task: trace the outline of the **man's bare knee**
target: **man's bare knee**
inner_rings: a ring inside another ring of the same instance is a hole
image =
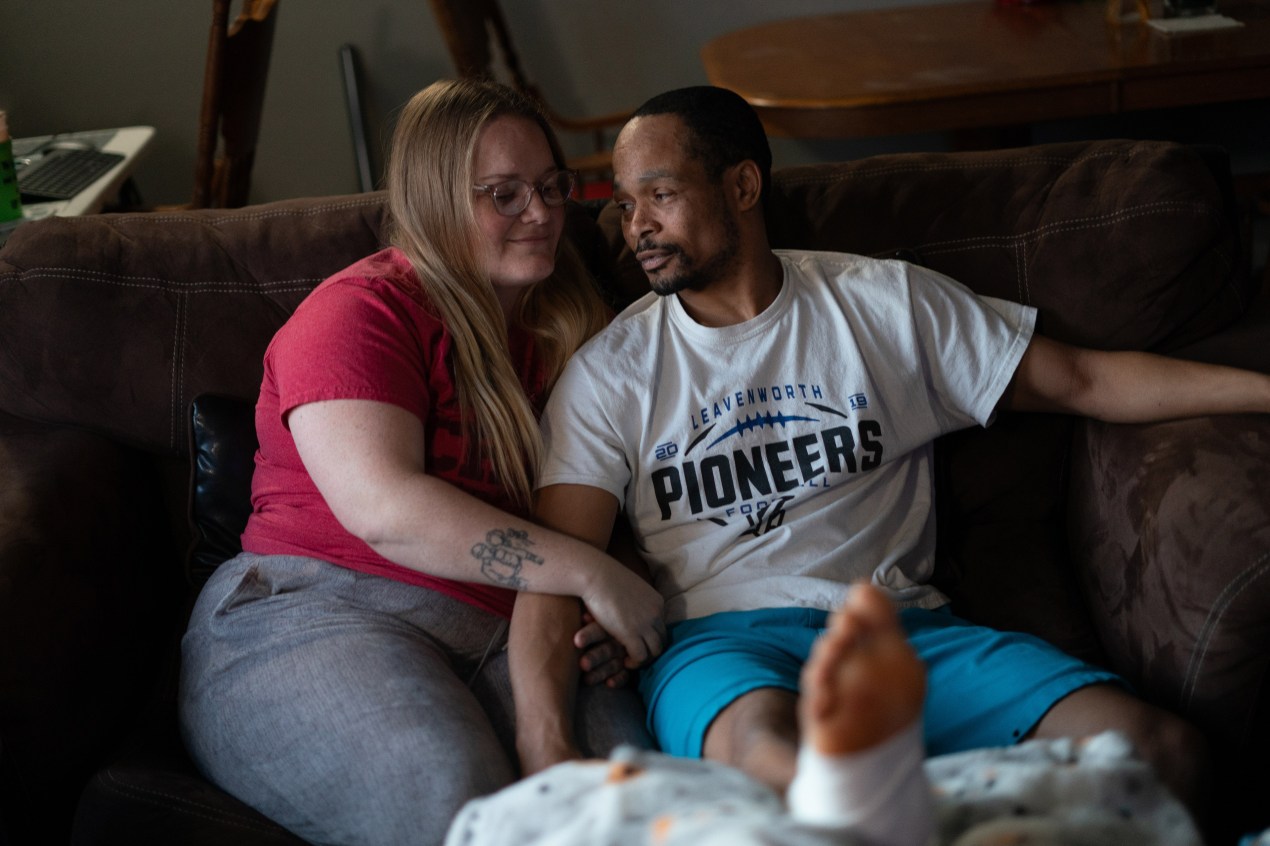
[[[703,745],[703,757],[739,768],[782,794],[794,776],[798,748],[797,693],[775,688],[763,688],[743,695],[723,709],[707,729]]]
[[[1171,712],[1149,704],[1114,685],[1099,684],[1077,690],[1053,706],[1029,736],[1042,738],[1065,737],[1087,737],[1104,731],[1115,730],[1125,735],[1133,745],[1138,756],[1152,765],[1162,782],[1197,816],[1201,816],[1207,804],[1206,789],[1210,772],[1210,747],[1204,735],[1192,724]]]
[[[1144,720],[1138,732],[1130,735],[1141,756],[1153,765],[1162,778],[1174,791],[1182,801],[1198,813],[1207,805],[1206,788],[1210,771],[1211,750],[1207,739],[1197,728],[1187,721],[1167,711],[1153,709],[1151,716]]]

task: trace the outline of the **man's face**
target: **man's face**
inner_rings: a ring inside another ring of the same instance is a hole
[[[621,131],[614,148],[614,199],[621,210],[625,242],[635,254],[656,293],[666,295],[686,290],[699,291],[734,271],[739,259],[740,233],[735,213],[726,201],[723,186],[710,182],[701,162],[690,156],[684,140],[690,132],[679,117],[671,115],[654,115],[635,118]]]

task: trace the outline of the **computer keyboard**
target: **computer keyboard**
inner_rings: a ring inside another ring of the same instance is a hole
[[[18,170],[17,177],[22,203],[32,203],[71,199],[80,192],[125,158],[123,154],[83,148],[58,148],[50,151],[37,160]]]

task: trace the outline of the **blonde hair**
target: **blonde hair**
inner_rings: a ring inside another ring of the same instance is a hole
[[[529,505],[543,449],[537,418],[519,379],[509,353],[506,324],[490,279],[481,262],[481,243],[475,215],[473,160],[481,130],[493,119],[508,115],[529,119],[542,128],[557,167],[565,167],[559,143],[537,104],[505,85],[485,80],[463,79],[436,82],[415,95],[403,109],[394,133],[386,178],[391,219],[390,242],[404,253],[413,266],[430,303],[452,336],[452,367],[469,450],[474,438],[506,491],[521,505]],[[607,313],[582,262],[566,236],[561,238],[553,274],[522,291],[510,319],[534,336],[535,355],[543,362],[549,391],[571,354],[606,323]]]

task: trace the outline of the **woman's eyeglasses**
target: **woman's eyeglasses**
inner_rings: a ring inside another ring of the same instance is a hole
[[[576,182],[576,175],[573,171],[561,170],[549,174],[537,183],[531,183],[521,180],[511,180],[493,185],[474,185],[472,190],[490,195],[497,213],[506,216],[517,216],[527,208],[531,201],[532,194],[536,191],[546,206],[559,208],[572,195]]]

